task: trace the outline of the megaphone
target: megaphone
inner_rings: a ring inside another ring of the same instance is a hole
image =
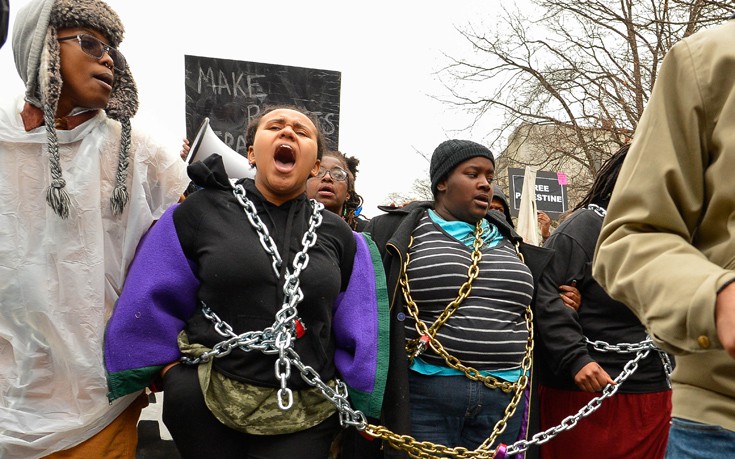
[[[255,168],[251,167],[248,160],[243,156],[230,148],[227,144],[220,140],[211,128],[209,124],[209,118],[205,118],[200,127],[192,144],[186,159],[188,164],[205,159],[213,154],[218,154],[222,157],[224,166],[228,176],[235,179],[255,177]]]

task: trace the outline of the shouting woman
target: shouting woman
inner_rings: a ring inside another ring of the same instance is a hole
[[[354,415],[346,405],[346,391],[338,376],[348,383],[351,401],[368,415],[379,410],[384,382],[379,376],[379,354],[388,350],[378,345],[387,334],[387,322],[380,321],[370,242],[353,232],[342,219],[305,195],[307,178],[318,174],[324,143],[318,122],[297,108],[269,108],[249,124],[246,134],[249,160],[257,169],[255,179],[228,180],[218,154],[189,166],[189,175],[201,189],[163,216],[147,236],[132,265],[129,278],[108,328],[106,354],[112,397],[145,386],[160,372],[165,393],[163,418],[183,458],[326,458],[341,417]]]

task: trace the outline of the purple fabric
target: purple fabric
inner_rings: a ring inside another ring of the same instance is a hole
[[[172,206],[162,216],[141,241],[131,266],[120,297],[107,326],[105,342],[105,365],[109,373],[151,366],[163,365],[178,360],[181,356],[177,344],[178,333],[184,328],[185,322],[194,312],[197,305],[197,294],[199,282],[181,248],[173,221],[173,211],[176,206]]]
[[[370,251],[364,238],[357,234],[355,238],[357,247],[353,269],[347,289],[337,297],[333,311],[333,331],[336,340],[335,363],[337,369],[348,385],[355,389],[369,393],[374,392],[378,358],[378,312],[374,270]]]
[[[521,426],[517,440],[527,440],[530,420],[531,402],[531,390],[532,378],[529,376],[527,385],[523,393],[523,417]],[[516,455],[516,459],[523,459],[527,456],[525,451]],[[504,450],[502,454],[506,454]]]

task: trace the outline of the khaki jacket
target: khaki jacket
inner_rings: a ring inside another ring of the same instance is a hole
[[[717,291],[735,278],[735,19],[720,26],[694,34],[673,46],[663,62],[649,102],[637,128],[632,146],[619,176],[597,246],[593,274],[612,297],[628,305],[638,316],[661,347],[677,355],[674,376],[673,416],[722,426],[735,432],[735,361],[727,355],[717,337],[714,309]]]

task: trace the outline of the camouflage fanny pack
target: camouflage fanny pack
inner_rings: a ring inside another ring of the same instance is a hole
[[[251,385],[233,380],[212,369],[212,360],[198,365],[198,374],[200,385],[207,406],[217,419],[228,427],[241,432],[257,435],[272,435],[296,432],[318,425],[336,412],[336,408],[322,395],[320,390],[315,388],[293,391],[293,406],[287,411],[281,410],[278,405],[277,393],[278,389]],[[178,337],[179,348],[185,356],[196,357],[210,350],[199,344],[190,344],[184,330]],[[327,383],[330,387],[335,388],[335,380],[331,380]]]

